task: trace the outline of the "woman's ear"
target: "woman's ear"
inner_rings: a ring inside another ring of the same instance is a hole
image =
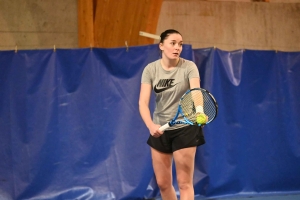
[[[159,43],[159,47],[162,52],[163,50],[163,43]]]

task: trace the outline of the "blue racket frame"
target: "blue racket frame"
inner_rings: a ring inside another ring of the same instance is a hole
[[[206,123],[204,124],[200,124],[191,122],[188,118],[187,119],[183,113],[182,108],[180,104],[178,105],[178,109],[176,115],[172,120],[165,124],[160,127],[159,130],[163,131],[168,128],[171,127],[176,124],[185,124],[192,125],[203,126],[209,123],[215,119],[217,115],[218,111],[218,105],[215,99],[211,93],[205,89],[201,88],[194,88],[190,90],[189,90],[183,94],[183,95],[180,99],[180,101],[189,93],[194,90],[201,90],[206,92],[214,103],[214,105],[216,109],[215,115]],[[180,113],[183,117],[183,120],[177,120],[177,119]]]
[[[176,115],[169,123],[169,126],[172,126],[176,124],[184,124],[195,125],[195,124],[186,118],[183,114],[181,106],[179,105],[177,114]],[[176,120],[179,115],[180,113],[184,118],[185,121],[176,121]]]

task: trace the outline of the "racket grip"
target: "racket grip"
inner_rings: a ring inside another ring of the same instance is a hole
[[[160,127],[159,129],[160,131],[164,131],[166,129],[170,127],[169,123],[166,123],[166,124]]]

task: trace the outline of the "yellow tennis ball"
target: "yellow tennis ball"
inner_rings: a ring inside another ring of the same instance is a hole
[[[207,116],[204,114],[199,114],[196,119],[196,122],[199,124],[205,124],[207,121]]]

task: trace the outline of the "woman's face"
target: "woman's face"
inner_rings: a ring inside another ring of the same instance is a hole
[[[183,45],[182,37],[180,34],[174,33],[167,36],[167,38],[162,42],[164,43],[160,43],[159,46],[161,50],[163,55],[167,58],[171,60],[176,59],[176,61],[179,57],[182,50],[182,43]]]

